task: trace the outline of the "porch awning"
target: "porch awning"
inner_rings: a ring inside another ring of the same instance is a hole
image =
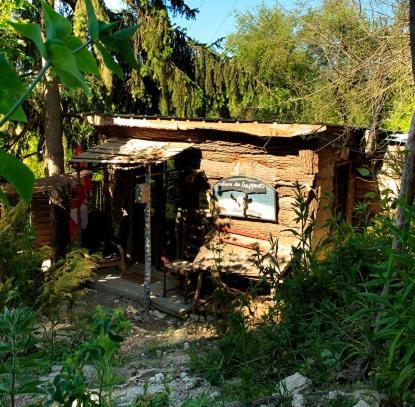
[[[172,158],[183,151],[192,147],[194,144],[181,142],[170,142],[152,141],[139,139],[123,138],[112,138],[107,140],[102,144],[91,148],[79,155],[72,158],[69,163],[93,163],[114,164],[136,166],[141,166],[149,164],[157,164]]]

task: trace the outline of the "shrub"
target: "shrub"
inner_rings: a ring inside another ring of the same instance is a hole
[[[42,283],[41,266],[43,260],[52,253],[49,249],[35,250],[33,246],[34,242],[33,232],[30,223],[30,216],[22,202],[14,207],[6,208],[0,204],[0,310],[5,305],[11,307],[24,304],[31,306],[35,301]]]

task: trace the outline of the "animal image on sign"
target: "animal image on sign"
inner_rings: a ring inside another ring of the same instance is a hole
[[[262,182],[258,180],[246,177],[230,177],[216,182],[213,186],[213,193],[220,215],[234,217],[259,219],[271,221],[276,221],[276,195],[275,190]]]

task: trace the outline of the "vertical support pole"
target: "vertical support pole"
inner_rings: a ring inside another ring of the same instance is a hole
[[[77,188],[78,186],[77,197],[77,247],[81,247],[82,240],[81,213],[81,189],[82,185],[81,184],[80,169],[80,165],[78,165],[77,168]]]
[[[151,273],[151,163],[146,168],[145,181],[148,187],[148,197],[145,205],[144,234],[145,248],[144,287],[144,307],[147,312],[150,306],[150,295]]]

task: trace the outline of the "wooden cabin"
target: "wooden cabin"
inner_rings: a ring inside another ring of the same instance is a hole
[[[31,202],[29,208],[31,215],[31,219],[35,240],[34,245],[36,249],[45,246],[53,248],[58,258],[65,253],[70,243],[70,218],[72,193],[77,183],[77,173],[73,173],[61,174],[35,180]],[[18,196],[12,185],[6,185],[6,195],[11,202],[17,202]],[[88,171],[82,171],[80,174],[81,180],[88,175]]]
[[[269,240],[270,236],[278,240],[278,258],[281,269],[286,268],[290,260],[292,245],[298,244],[298,240],[289,229],[300,230],[293,207],[298,183],[316,220],[312,242],[316,243],[325,236],[325,223],[333,212],[352,223],[354,206],[360,200],[364,200],[367,192],[373,189],[372,183],[360,175],[357,169],[365,165],[364,130],[342,126],[320,124],[283,124],[271,122],[248,122],[224,120],[188,119],[126,115],[108,116],[86,114],[85,119],[96,128],[101,143],[71,160],[72,164],[87,163],[92,170],[101,171],[102,211],[110,216],[115,239],[124,247],[128,259],[133,262],[144,262],[144,205],[148,187],[145,183],[145,169],[151,166],[152,263],[157,267],[175,259],[184,259],[193,263],[193,267],[211,267],[217,256],[209,232],[212,228],[227,234],[218,240],[222,245],[222,264],[229,263],[229,271],[251,278],[259,276],[252,259],[257,251],[265,253],[270,249]],[[243,263],[251,266],[239,267]]]

